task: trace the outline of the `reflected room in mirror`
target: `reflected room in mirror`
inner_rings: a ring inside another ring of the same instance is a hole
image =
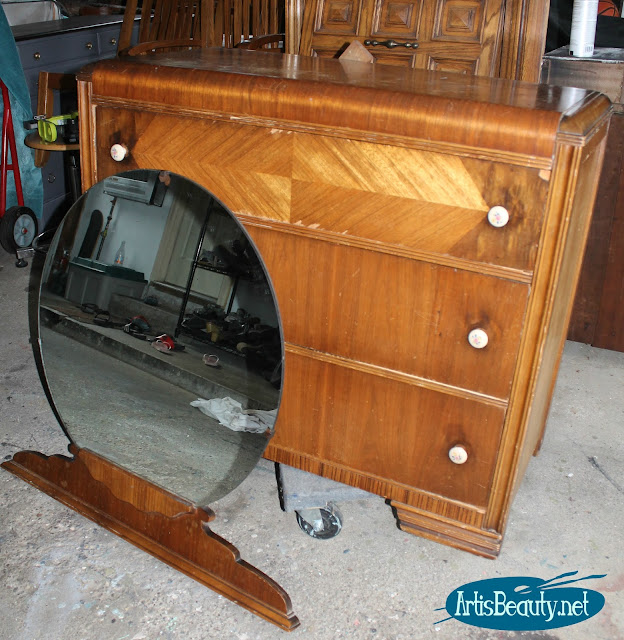
[[[226,495],[244,479],[257,463],[272,432],[278,405],[282,354],[277,311],[266,274],[249,240],[232,215],[202,188],[176,175],[139,171],[108,178],[91,189],[66,217],[49,250],[42,279],[40,307],[40,341],[45,373],[54,404],[72,441],[203,507]]]
[[[115,532],[126,527],[125,538],[285,629],[297,626],[287,594],[260,571],[239,560],[236,550],[209,530],[205,523],[214,517],[208,506],[237,487],[255,467],[274,431],[280,396],[283,348],[279,315],[269,278],[251,240],[232,214],[206,190],[180,176],[161,171],[141,170],[118,174],[94,186],[71,208],[51,241],[41,276],[38,335],[42,374],[51,404],[70,441],[71,458],[22,452],[3,466]]]

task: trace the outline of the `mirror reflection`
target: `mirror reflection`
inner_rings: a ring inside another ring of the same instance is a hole
[[[40,344],[46,379],[57,411],[71,441],[200,506],[206,506],[233,490],[255,467],[273,433],[280,395],[283,352],[279,316],[266,271],[249,237],[231,213],[206,190],[180,176],[161,171],[131,171],[105,179],[82,196],[63,220],[49,249],[42,275],[39,314]]]

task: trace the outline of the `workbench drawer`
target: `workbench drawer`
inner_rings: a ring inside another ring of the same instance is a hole
[[[23,69],[51,70],[57,63],[71,60],[83,60],[91,61],[96,60],[100,57],[99,52],[97,34],[92,30],[84,30],[58,35],[43,39],[34,39],[30,41],[20,42],[18,50]]]

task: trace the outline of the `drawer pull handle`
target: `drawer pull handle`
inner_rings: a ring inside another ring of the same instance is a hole
[[[483,349],[488,343],[488,337],[487,333],[483,330],[478,328],[472,330],[468,335],[468,341],[471,346],[476,349]]]
[[[110,150],[110,155],[114,161],[119,162],[125,159],[128,154],[128,149],[125,145],[117,143],[112,146]]]
[[[455,464],[459,465],[463,464],[467,461],[468,457],[468,452],[463,446],[459,445],[455,445],[449,450],[448,455],[450,460]]]
[[[384,46],[389,49],[393,49],[397,47],[404,47],[408,49],[414,49],[419,47],[418,42],[412,42],[400,43],[393,40],[380,41],[368,39],[364,41],[364,45],[369,46]]]
[[[36,60],[40,60],[41,59],[41,55],[40,52],[36,52],[33,54],[33,58]]]
[[[115,38],[111,38],[110,43],[112,45],[116,45],[117,43],[117,39]]]
[[[91,50],[93,48],[93,44],[91,42],[87,42],[89,43],[85,43],[87,44],[85,45],[88,50]]]
[[[504,206],[496,205],[489,210],[487,215],[488,221],[490,225],[496,228],[500,228],[506,226],[509,221],[510,216],[508,211]]]
[[[50,173],[47,177],[47,182],[50,184],[54,183],[56,179],[56,177],[54,173]]]

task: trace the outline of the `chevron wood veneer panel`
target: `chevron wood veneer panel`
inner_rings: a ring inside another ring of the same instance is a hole
[[[98,122],[106,123],[105,130],[100,129],[99,135],[113,145],[120,137],[120,129],[134,140],[132,157],[129,162],[132,167],[159,168],[182,174],[217,193],[228,193],[227,204],[232,211],[280,220],[290,221],[290,201],[293,136],[286,132],[277,130],[272,132],[262,127],[254,128],[232,122],[227,123],[146,113],[142,111],[132,112],[103,108]],[[167,137],[167,160],[163,165],[162,152],[163,131]],[[109,157],[105,160],[114,169],[114,162]],[[198,135],[203,140],[202,145],[197,144]],[[110,123],[115,123],[111,130]]]
[[[460,157],[380,145],[372,143],[315,136],[298,135],[296,139],[293,166],[293,178],[303,181],[315,182],[377,193],[423,200],[443,204],[487,210],[481,191],[465,168]]]
[[[111,145],[117,141],[119,127],[130,133],[135,142],[129,166],[160,167],[185,175],[215,192],[227,194],[227,206],[237,214],[273,219],[340,234],[499,265],[526,271],[533,268],[537,252],[536,236],[543,216],[548,183],[540,170],[418,150],[302,133],[295,133],[275,127],[255,127],[232,122],[201,120],[110,109],[103,107],[98,122],[107,122],[107,132],[99,135]],[[511,220],[507,229],[495,229],[487,222],[487,212],[493,205],[504,205],[511,211]],[[159,149],[163,129],[171,140],[164,165]],[[99,166],[115,167],[112,159],[104,158]],[[195,142],[198,135],[205,141],[200,147]],[[109,122],[117,124],[110,133]],[[523,197],[528,190],[532,198]]]

